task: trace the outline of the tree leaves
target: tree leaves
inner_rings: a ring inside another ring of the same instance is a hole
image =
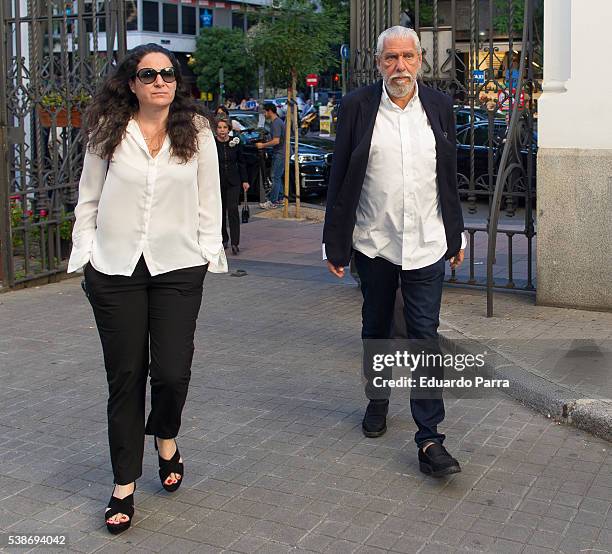
[[[249,30],[247,40],[249,49],[257,60],[265,66],[267,83],[277,87],[289,87],[294,72],[301,81],[307,73],[317,73],[331,66],[337,65],[338,61],[330,47],[340,42],[344,31],[342,18],[333,18],[333,12],[322,11],[312,0],[280,0],[278,9],[269,9],[264,12],[260,23]]]
[[[256,84],[256,64],[246,47],[245,35],[242,30],[212,27],[202,29],[196,41],[196,50],[190,65],[197,77],[197,86],[202,91],[219,93],[219,69],[223,67],[226,96],[245,97]]]

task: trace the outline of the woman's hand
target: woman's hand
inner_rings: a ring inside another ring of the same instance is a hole
[[[242,185],[243,189],[245,192],[249,190],[250,186],[248,182],[243,182]]]

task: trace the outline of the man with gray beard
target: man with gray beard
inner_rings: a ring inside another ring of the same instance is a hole
[[[322,249],[331,273],[342,279],[353,252],[363,294],[362,337],[365,341],[391,338],[394,303],[398,280],[401,284],[408,338],[436,342],[446,259],[456,269],[463,262],[465,242],[462,212],[457,191],[455,122],[452,99],[418,81],[423,58],[418,36],[413,29],[397,26],[386,30],[378,37],[376,59],[383,80],[353,92],[342,99],[329,183]],[[410,397],[411,412],[418,429],[415,435],[421,471],[435,477],[460,472],[460,465],[443,447],[444,436],[437,428],[444,418],[444,405],[441,393],[432,397]],[[362,425],[366,437],[379,437],[385,433],[389,390],[375,390],[370,379],[365,387],[369,402]]]

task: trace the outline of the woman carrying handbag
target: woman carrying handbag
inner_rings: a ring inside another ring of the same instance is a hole
[[[133,519],[135,481],[141,476],[145,435],[152,435],[158,455],[160,482],[167,491],[177,490],[184,478],[184,465],[176,443],[190,380],[196,322],[201,302],[205,273],[228,271],[221,239],[221,203],[217,155],[211,128],[183,87],[179,63],[171,52],[153,43],[133,48],[105,81],[86,112],[84,130],[87,145],[80,181],[69,273],[84,268],[85,287],[92,306],[103,349],[109,394],[107,407],[110,454],[115,486],[104,517],[108,530],[115,535],[129,528]],[[145,402],[147,378],[150,374],[151,409],[145,425]]]
[[[231,239],[232,254],[237,255],[239,252],[240,230],[239,206],[241,187],[245,194],[249,187],[246,168],[244,161],[242,146],[238,137],[230,138],[230,121],[224,118],[219,118],[216,125],[216,140],[220,177],[220,186],[222,202],[222,225],[221,229],[224,248]],[[227,230],[227,221],[229,221],[229,236]]]

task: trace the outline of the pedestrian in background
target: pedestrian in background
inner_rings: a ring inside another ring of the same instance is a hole
[[[236,133],[240,132],[240,126],[236,121],[231,120],[229,110],[223,105],[219,105],[215,111],[215,117],[217,121],[220,118],[225,119],[230,122],[231,126],[230,128],[230,132],[229,136],[231,137],[235,136]]]
[[[285,162],[285,125],[282,119],[278,116],[276,104],[267,102],[264,106],[264,111],[265,117],[270,126],[271,140],[266,142],[256,142],[256,148],[261,149],[271,147],[272,151],[271,176],[272,182],[272,188],[266,202],[259,204],[264,209],[272,209],[277,207],[283,203],[284,196],[283,187],[283,178]]]
[[[154,43],[135,47],[104,82],[87,111],[83,130],[88,142],[80,181],[69,273],[84,268],[85,287],[92,306],[103,349],[109,392],[107,411],[110,454],[115,486],[105,514],[106,527],[115,535],[129,528],[133,519],[135,481],[141,476],[145,435],[152,435],[158,452],[159,474],[163,488],[172,493],[184,480],[184,466],[175,439],[179,431],[190,379],[196,321],[201,303],[204,278],[207,272],[227,272],[227,263],[221,240],[221,201],[218,164],[213,134],[207,119],[197,113],[198,108],[184,88],[179,64],[173,53]],[[145,426],[145,402],[147,379],[150,374],[151,409]]]
[[[216,126],[216,143],[218,155],[220,178],[220,185],[222,204],[222,235],[223,245],[225,249],[230,239],[232,254],[237,255],[239,252],[240,230],[239,205],[241,191],[248,192],[249,186],[245,162],[243,156],[243,147],[238,137],[230,138],[230,122],[226,119],[218,119]],[[229,236],[228,238],[227,225],[229,220]]]

